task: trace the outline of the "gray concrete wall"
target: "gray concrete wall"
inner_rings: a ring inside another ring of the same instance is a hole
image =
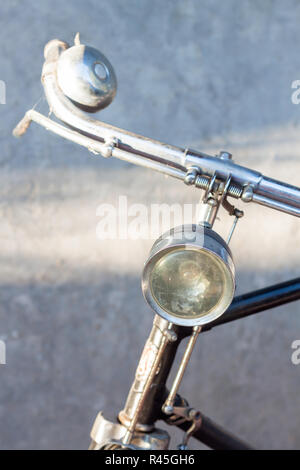
[[[103,202],[115,203],[120,194],[148,206],[153,202],[196,202],[200,194],[176,182],[117,161],[106,161],[33,125],[23,140],[13,139],[11,130],[24,112],[42,97],[40,77],[45,42],[56,37],[70,41],[78,30],[83,41],[100,49],[113,62],[119,81],[118,94],[113,104],[98,115],[104,121],[175,145],[188,146],[212,153],[224,148],[232,152],[236,161],[299,186],[300,154],[300,107],[291,103],[291,82],[300,78],[300,5],[298,1],[183,0],[179,1],[115,0],[57,1],[10,0],[0,2],[0,77],[7,85],[7,103],[0,106],[0,235],[1,239],[0,300],[0,339],[6,340],[8,364],[0,366],[0,449],[87,448],[92,421],[100,409],[116,413],[123,405],[143,343],[151,327],[152,315],[143,300],[140,288],[140,274],[152,240],[99,242],[96,237],[96,207]],[[300,308],[296,303],[216,330],[200,337],[181,391],[193,405],[259,448],[300,448],[300,367],[291,363],[291,342],[300,338]],[[299,275],[299,220],[258,207],[246,207],[246,214],[232,240],[239,293]],[[229,229],[229,218],[223,212],[216,227],[224,235]],[[48,112],[43,100],[37,107]]]

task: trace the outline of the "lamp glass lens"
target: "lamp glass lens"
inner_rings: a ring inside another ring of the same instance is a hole
[[[150,276],[150,286],[153,297],[161,308],[175,316],[189,318],[197,318],[208,314],[220,302],[223,297],[227,282],[224,265],[218,258],[207,251],[201,250],[181,249],[181,248],[165,254],[160,258],[154,266]]]

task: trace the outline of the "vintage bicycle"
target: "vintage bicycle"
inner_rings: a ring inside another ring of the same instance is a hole
[[[252,449],[249,445],[222,428],[188,403],[178,392],[187,365],[199,334],[216,327],[280,305],[300,299],[300,278],[295,279],[235,297],[235,270],[229,243],[238,221],[245,213],[234,206],[234,201],[257,204],[300,218],[300,188],[266,177],[259,172],[236,164],[229,152],[222,151],[216,156],[210,156],[198,151],[171,146],[112,126],[91,118],[88,114],[101,110],[111,103],[116,93],[117,82],[113,67],[105,56],[96,49],[82,44],[78,33],[71,48],[65,41],[51,40],[44,49],[45,61],[42,72],[42,82],[50,110],[63,124],[57,122],[33,109],[28,110],[13,132],[16,137],[23,136],[32,120],[50,131],[107,158],[116,158],[157,171],[174,178],[189,186],[203,190],[199,222],[171,228],[154,243],[142,274],[142,289],[146,300],[155,314],[152,329],[143,351],[124,407],[115,421],[108,421],[100,411],[92,428],[90,450],[134,449],[165,450],[169,448],[170,436],[166,431],[156,427],[156,421],[162,420],[185,431],[179,449],[186,450],[191,436],[213,449]],[[221,205],[233,219],[232,227],[226,242],[212,229]],[[188,336],[188,341],[175,377],[168,391],[166,384],[180,342]]]

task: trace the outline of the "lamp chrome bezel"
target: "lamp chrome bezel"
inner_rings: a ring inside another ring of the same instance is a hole
[[[228,246],[222,238],[213,230],[203,226],[197,225],[183,225],[185,226],[176,227],[162,235],[154,244],[151,250],[150,255],[145,264],[142,279],[142,288],[143,294],[147,302],[156,313],[170,322],[178,325],[190,327],[207,324],[221,316],[227,309],[231,303],[235,292],[235,270],[231,252]],[[165,310],[159,305],[152,292],[150,280],[151,273],[156,263],[165,255],[176,250],[186,250],[205,251],[212,255],[222,264],[227,284],[225,294],[222,299],[210,312],[201,316],[195,318],[181,317]]]

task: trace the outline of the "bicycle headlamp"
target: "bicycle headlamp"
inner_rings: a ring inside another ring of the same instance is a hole
[[[206,227],[193,225],[184,225],[173,229],[162,235],[154,244],[144,268],[142,280],[142,289],[146,300],[155,312],[172,323],[185,326],[193,326],[206,324],[216,319],[224,313],[232,301],[235,288],[235,270],[230,250],[222,238],[214,231]]]

